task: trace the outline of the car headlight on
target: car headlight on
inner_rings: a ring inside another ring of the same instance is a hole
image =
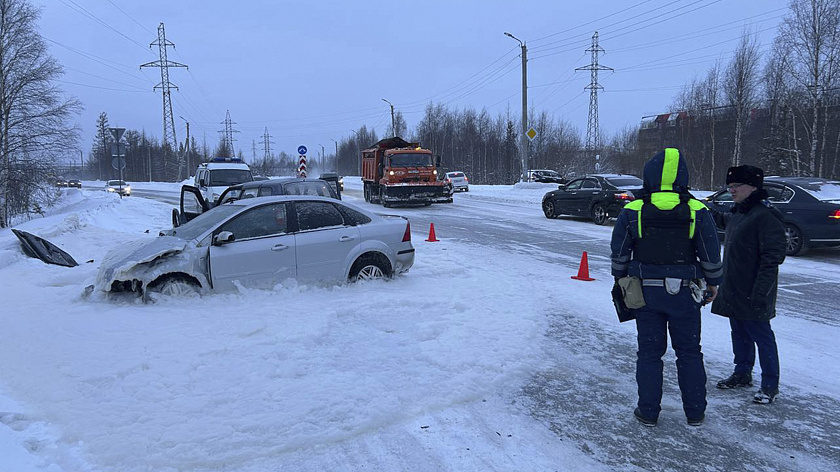
[[[109,187],[105,190],[109,192],[114,192],[115,190],[113,188]]]
[[[129,192],[131,191],[131,187],[129,186],[125,186],[124,189],[124,191]]]

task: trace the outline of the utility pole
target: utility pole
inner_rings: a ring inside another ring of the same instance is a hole
[[[338,143],[335,139],[330,138],[335,144],[335,153],[333,161],[333,170],[337,172],[338,168],[337,164],[338,156]]]
[[[179,89],[169,81],[169,67],[183,67],[188,68],[187,65],[167,60],[167,47],[175,47],[174,43],[166,40],[165,35],[164,24],[160,23],[158,30],[158,40],[150,44],[150,47],[155,45],[159,46],[159,60],[143,64],[139,67],[159,67],[161,75],[161,82],[154,87],[154,90],[161,89],[163,98],[163,150],[165,159],[168,153],[167,150],[177,152],[177,144],[170,92],[170,88]],[[185,166],[183,160],[181,159],[178,166],[178,172],[177,181],[182,180],[182,172]]]
[[[598,71],[603,70],[613,71],[614,69],[605,66],[599,65],[598,58],[598,54],[606,51],[598,45],[598,32],[593,33],[591,47],[585,51],[591,53],[591,64],[577,68],[574,71],[587,70],[591,72],[591,80],[590,85],[586,86],[584,90],[590,90],[590,102],[585,153],[586,161],[595,160],[594,167],[596,172],[600,171],[599,155],[600,147],[598,108],[598,90],[603,88],[598,82]]]
[[[325,159],[325,149],[323,145],[319,144],[321,148],[321,164],[320,162],[321,167],[321,171],[322,173],[326,170]]]
[[[186,139],[184,147],[184,160],[186,168],[186,175],[188,176],[190,175],[189,171],[190,167],[189,156],[190,156],[189,152],[190,136],[190,123],[183,117],[179,115],[180,118],[185,121],[186,127]],[[179,170],[179,181],[181,177]]]
[[[519,42],[521,49],[522,71],[522,115],[521,122],[520,143],[521,165],[521,181],[525,181],[528,168],[528,152],[527,133],[528,129],[527,108],[527,47],[525,43],[508,32],[504,32],[505,35]]]
[[[391,116],[391,132],[392,136],[396,136],[395,121],[394,105],[386,99],[382,98],[382,100],[389,104],[390,108]]]

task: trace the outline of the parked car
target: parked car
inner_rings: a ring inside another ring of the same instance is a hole
[[[283,195],[314,195],[340,199],[334,187],[328,182],[321,179],[288,177],[290,178],[282,178],[248,182],[230,186],[222,192],[218,201],[222,204],[242,198],[250,198],[260,196]]]
[[[81,181],[76,179],[72,179],[67,182],[67,186],[71,188],[77,188],[81,189],[82,187]]]
[[[447,172],[444,177],[444,180],[451,183],[454,191],[460,191],[469,192],[469,182],[467,176],[463,172],[459,171],[454,171],[452,172]]]
[[[609,218],[616,217],[625,204],[641,196],[643,180],[633,175],[613,174],[593,174],[572,180],[567,184],[559,184],[558,189],[545,194],[542,201],[542,208],[546,218],[556,218],[561,215],[565,215],[591,217],[596,224],[603,225]]]
[[[218,198],[218,206],[238,200],[243,199],[275,195],[305,195],[322,196],[336,199],[340,199],[331,185],[325,180],[289,177],[285,178],[246,182],[230,186],[224,190]],[[179,208],[172,209],[172,216],[173,228],[178,226],[213,208],[213,203],[204,199],[204,193],[199,188],[189,185],[183,185],[181,189],[180,203]]]
[[[526,172],[527,181],[531,182],[552,183],[564,184],[568,182],[568,180],[564,178],[557,172],[553,170],[541,169],[536,170],[530,170]]]
[[[406,271],[413,265],[414,257],[409,220],[400,216],[381,216],[331,198],[287,195],[242,199],[219,206],[174,229],[162,232],[159,238],[122,245],[108,254],[101,264],[94,289],[105,293],[130,292],[145,296],[155,292],[173,295],[235,290],[238,285],[253,288],[270,288],[289,278],[310,282],[336,282],[386,278]]]
[[[763,185],[769,196],[768,200],[785,216],[785,228],[787,240],[787,255],[793,256],[805,254],[812,247],[840,246],[840,181],[831,181],[819,178],[803,177],[766,177]],[[710,195],[703,200],[710,207],[727,212],[734,204],[730,193],[724,188]],[[719,228],[719,235],[723,237],[723,230]]]
[[[131,188],[129,184],[122,180],[110,180],[106,182],[105,191],[113,193],[117,193],[123,196],[130,196],[131,192]]]

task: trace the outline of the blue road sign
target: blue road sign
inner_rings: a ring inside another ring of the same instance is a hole
[[[300,145],[298,148],[298,153],[301,155],[305,155],[307,152],[307,147],[303,145]]]

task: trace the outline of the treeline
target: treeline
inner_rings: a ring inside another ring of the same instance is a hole
[[[698,185],[714,188],[723,184],[728,166],[751,164],[763,167],[768,175],[806,176],[836,179],[840,176],[840,63],[840,0],[793,0],[767,55],[763,54],[752,32],[745,31],[733,57],[726,63],[717,63],[708,69],[705,76],[692,80],[674,100],[668,114],[651,118],[642,124],[638,134],[637,152],[627,152],[619,167],[629,171],[639,171],[645,157],[666,146],[679,147],[687,157]]]

